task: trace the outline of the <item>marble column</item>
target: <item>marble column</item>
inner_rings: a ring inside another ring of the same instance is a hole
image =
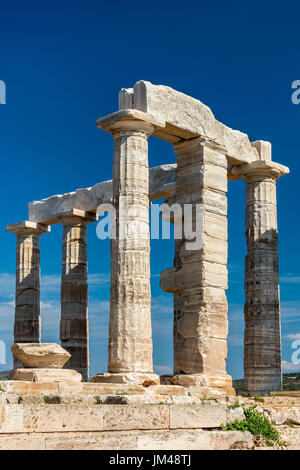
[[[175,293],[175,316],[174,349],[174,376],[164,377],[163,382],[197,387],[202,393],[225,394],[234,394],[231,378],[226,372],[228,322],[227,313],[228,308],[226,294],[227,282],[227,160],[222,148],[200,138],[176,144],[174,148],[178,158],[177,165],[176,200],[182,205],[183,219],[186,219],[186,205],[192,206],[192,214],[193,229],[201,243],[190,246],[189,235],[184,227],[182,241],[177,241],[175,268],[168,269],[161,274],[161,288],[166,291]],[[196,215],[202,208],[202,225],[197,228]]]
[[[98,126],[110,132],[114,139],[113,188],[113,205],[115,209],[115,220],[116,238],[111,240],[111,285],[108,366],[108,374],[97,375],[93,380],[99,382],[140,383],[146,385],[157,383],[159,379],[157,375],[153,374],[152,347],[150,272],[149,196],[148,138],[154,132],[154,126],[145,113],[137,113],[144,119],[136,119],[132,118],[119,119],[123,115],[121,111],[99,121]]]
[[[16,272],[15,316],[14,325],[14,343],[39,343],[41,339],[40,295],[40,256],[39,239],[42,234],[50,231],[50,227],[42,224],[35,223],[28,221],[14,224],[8,226],[7,231],[15,233],[17,237]],[[24,366],[16,359],[14,359],[14,369]]]
[[[57,218],[63,226],[62,270],[61,285],[61,307],[60,338],[62,347],[70,353],[71,357],[64,367],[68,369],[72,369],[82,374],[83,380],[88,380],[89,376],[89,333],[88,310],[87,255],[87,251],[86,228],[89,223],[97,220],[95,214],[75,209],[65,213],[58,214]]]
[[[282,386],[281,361],[281,336],[278,261],[278,238],[276,192],[276,182],[279,177],[289,172],[287,168],[268,160],[260,160],[244,166],[236,170],[246,182],[246,234],[248,251],[245,262],[245,299],[244,368],[245,390],[254,394],[262,394],[280,390]]]

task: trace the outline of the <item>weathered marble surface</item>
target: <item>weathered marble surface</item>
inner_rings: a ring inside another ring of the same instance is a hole
[[[46,225],[34,223],[29,221],[25,221],[7,226],[7,231],[14,233],[17,237],[16,264],[16,280],[15,303],[14,334],[14,341],[25,343],[38,343],[41,339],[40,295],[40,256],[39,239],[42,234],[50,231],[50,227]],[[16,356],[14,359],[14,366],[18,368],[21,364]]]
[[[225,290],[227,289],[227,204],[226,196],[227,186],[227,163],[225,155],[217,148],[211,146],[199,139],[176,144],[174,148],[178,158],[176,196],[176,202],[181,205],[192,204],[196,210],[196,203],[201,204],[203,209],[203,225],[197,229],[202,242],[198,248],[187,247],[188,235],[184,233],[182,240],[176,242],[175,267],[162,273],[161,288],[175,294],[174,368],[175,377],[164,377],[164,383],[172,383],[180,385],[193,385],[204,391],[214,390],[224,394],[234,394],[231,378],[226,374],[227,340],[228,327],[227,322],[227,302]],[[193,222],[194,227],[196,222],[194,209]]]
[[[141,113],[143,119],[129,120],[120,112],[98,120],[97,125],[111,133],[114,139],[113,188],[113,204],[116,209],[116,238],[111,240],[111,284],[109,338],[108,372],[112,374],[134,373],[153,374],[152,350],[151,305],[150,280],[150,242],[149,219],[149,178],[148,155],[148,139],[154,129],[151,119]]]
[[[60,338],[62,346],[70,353],[71,357],[65,367],[68,369],[73,369],[80,373],[85,381],[89,379],[89,332],[88,309],[87,255],[87,244],[86,233],[87,225],[98,219],[95,214],[85,212],[77,210],[73,210],[59,214],[58,219],[63,226],[62,270],[61,285],[61,307]]]
[[[262,440],[257,441],[249,432],[221,430],[221,426],[245,419],[242,404],[247,407],[257,403],[254,399],[226,398],[217,400],[208,400],[198,399],[193,403],[190,396],[178,396],[179,403],[166,403],[164,395],[153,396],[153,403],[144,400],[151,395],[137,396],[123,394],[115,397],[115,402],[105,402],[106,397],[102,395],[94,396],[94,384],[52,382],[51,386],[58,390],[55,394],[45,394],[45,387],[50,385],[43,382],[27,382],[9,381],[2,384],[5,389],[12,386],[19,389],[17,394],[2,392],[0,399],[0,449],[35,449],[77,450],[81,449],[98,450],[138,450],[171,450],[175,449],[190,450],[232,450],[236,449],[261,450],[300,450],[299,402],[291,406],[287,403],[279,405],[273,400],[262,403],[257,408],[276,428],[280,435],[281,446],[267,447]],[[76,393],[66,395],[58,391],[66,387],[76,389],[80,387],[91,387],[89,396]],[[28,388],[36,389],[36,393],[28,393]],[[237,404],[234,409],[229,408],[229,404]],[[24,388],[24,392],[20,391],[20,386]],[[122,398],[124,402],[117,402]]]
[[[59,345],[55,343],[14,343],[11,349],[13,356],[15,357],[23,364],[24,368],[40,368],[59,369],[63,368],[64,364],[70,359],[71,355],[64,349]]]
[[[119,103],[120,109],[125,109],[127,106],[147,113],[158,119],[165,121],[165,126],[156,126],[154,135],[172,143],[176,143],[183,139],[189,139],[197,137],[204,137],[224,147],[226,156],[233,162],[242,163],[254,161],[259,158],[256,148],[252,146],[247,135],[237,130],[233,130],[217,120],[210,108],[198,100],[185,94],[163,85],[154,85],[147,81],[140,81],[135,84],[133,89],[122,89],[119,96]]]
[[[68,383],[73,383],[77,384],[81,382],[82,378],[81,374],[74,370],[64,369],[36,368],[29,368],[23,369],[19,368],[11,371],[9,376],[10,380],[25,381],[29,381],[35,383],[53,383],[57,382]]]
[[[109,373],[99,374],[91,378],[91,383],[112,384],[112,383],[119,384],[139,384],[149,388],[160,383],[159,376],[155,374],[147,373],[140,373],[136,372],[132,373],[128,372],[129,373]]]
[[[246,231],[248,251],[245,264],[245,331],[244,335],[245,351],[244,358],[245,380],[245,390],[254,393],[268,393],[272,391],[281,390],[282,385],[281,368],[281,335],[278,260],[278,242],[276,182],[280,176],[289,172],[288,168],[273,162],[269,158],[243,166],[234,171],[242,176],[246,183]],[[262,157],[268,156],[261,145]]]
[[[57,214],[62,212],[71,210],[74,208],[84,211],[92,211],[96,212],[99,205],[112,204],[112,180],[108,180],[97,184],[89,188],[79,189],[73,192],[60,195],[55,195],[42,200],[29,203],[29,218],[31,222],[48,223],[58,223]],[[154,167],[149,170],[149,193],[150,199],[156,199],[171,194],[175,191],[176,179],[176,164],[168,164]]]

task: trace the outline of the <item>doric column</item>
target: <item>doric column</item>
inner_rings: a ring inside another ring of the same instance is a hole
[[[39,224],[28,221],[18,223],[7,226],[7,231],[15,233],[17,237],[16,272],[15,316],[14,325],[14,343],[39,343],[41,339],[40,295],[40,256],[39,239],[42,234],[50,231],[50,227],[42,224]],[[21,363],[16,359],[14,359],[14,368],[22,367]]]
[[[60,338],[62,347],[66,349],[71,355],[70,360],[66,363],[65,368],[72,369],[82,374],[83,380],[88,380],[89,376],[89,334],[88,311],[87,256],[87,251],[86,228],[89,223],[98,219],[95,214],[74,209],[71,211],[59,214],[57,218],[63,226],[62,272],[61,283],[61,307]]]
[[[158,376],[153,374],[152,351],[151,304],[150,281],[150,245],[149,222],[149,179],[148,156],[148,138],[153,132],[155,123],[144,113],[138,112],[136,119],[134,110],[129,112],[129,116],[123,112],[116,113],[97,122],[98,126],[110,132],[114,139],[113,188],[113,205],[115,209],[115,238],[111,240],[111,287],[110,310],[108,373],[97,376],[92,380],[106,382],[133,382],[147,384],[158,382]]]
[[[278,239],[276,193],[276,182],[279,177],[289,172],[288,168],[273,162],[269,160],[260,160],[236,169],[235,173],[241,175],[246,183],[246,232],[248,251],[245,262],[245,298],[244,368],[245,390],[254,394],[266,393],[280,390],[282,386],[281,363],[281,340],[280,307],[278,261]]]
[[[223,149],[199,138],[176,144],[174,148],[178,158],[176,189],[176,201],[181,203],[184,221],[186,217],[187,204],[192,208],[192,226],[199,243],[190,244],[189,230],[184,225],[183,238],[176,242],[175,267],[161,273],[161,289],[175,294],[174,369],[175,375],[163,378],[164,383],[169,383],[195,386],[204,393],[221,394],[234,394],[231,377],[226,374],[227,340],[228,329],[226,288],[227,288],[227,161]],[[202,223],[197,229],[197,215],[202,211]]]

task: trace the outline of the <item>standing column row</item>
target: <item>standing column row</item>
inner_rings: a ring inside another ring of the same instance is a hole
[[[288,172],[288,168],[270,161],[264,161],[260,160],[244,166],[235,171],[241,174],[246,183],[246,234],[248,251],[245,262],[245,302],[244,365],[245,391],[258,394],[281,390],[282,386],[281,361],[281,333],[278,258],[278,238],[276,192],[276,182],[279,177]]]
[[[149,220],[149,176],[148,153],[148,139],[154,130],[154,126],[145,113],[138,113],[143,119],[134,119],[134,114],[129,118],[119,119],[125,114],[120,112],[98,121],[98,126],[110,132],[114,139],[113,181],[113,203],[115,214],[115,238],[111,240],[111,284],[108,365],[108,374],[96,376],[93,380],[100,382],[128,382],[145,384],[157,383],[160,378],[153,373],[150,276],[150,243]]]
[[[96,215],[75,209],[71,211],[60,214],[57,217],[63,226],[62,270],[61,287],[61,307],[60,338],[62,347],[66,349],[71,355],[71,357],[64,368],[73,369],[82,374],[82,378],[87,381],[89,378],[89,333],[88,310],[87,255],[87,251],[86,228],[89,223],[97,220]]]
[[[89,337],[88,312],[87,255],[86,227],[91,222],[97,220],[97,215],[74,209],[57,215],[55,219],[61,222],[64,228],[63,235],[61,291],[61,309],[60,338],[62,346],[72,355],[65,368],[74,369],[82,374],[84,381],[89,379]],[[40,258],[39,239],[42,234],[50,231],[50,226],[26,221],[8,226],[7,230],[17,235],[16,284],[15,309],[14,343],[37,343],[41,341],[40,290]],[[22,367],[21,363],[15,359],[14,364],[15,369]]]
[[[39,343],[41,339],[40,295],[40,256],[39,239],[42,234],[50,231],[50,226],[35,223],[28,221],[18,223],[7,226],[7,231],[14,233],[17,237],[16,264],[16,282],[15,305],[14,334],[14,343]],[[14,369],[22,367],[22,364],[14,357]]]

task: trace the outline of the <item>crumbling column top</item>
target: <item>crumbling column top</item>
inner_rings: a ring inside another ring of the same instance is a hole
[[[7,226],[6,229],[8,232],[17,233],[17,232],[26,230],[31,231],[35,231],[43,233],[46,233],[51,231],[51,227],[48,225],[43,224],[30,221],[23,221],[21,222],[15,223]]]
[[[155,127],[165,128],[165,121],[159,119],[155,117],[148,113],[143,112],[138,110],[130,109],[115,112],[97,120],[97,127],[110,132],[112,128],[115,128],[117,124],[123,123],[126,127],[126,121],[135,121],[144,123],[150,125],[154,126],[152,132],[153,132]]]
[[[273,177],[277,179],[286,174],[289,174],[290,171],[289,168],[281,164],[274,162],[270,160],[259,160],[254,162],[244,165],[238,167],[234,167],[231,169],[232,175],[236,177],[245,179],[250,178],[257,176]]]

